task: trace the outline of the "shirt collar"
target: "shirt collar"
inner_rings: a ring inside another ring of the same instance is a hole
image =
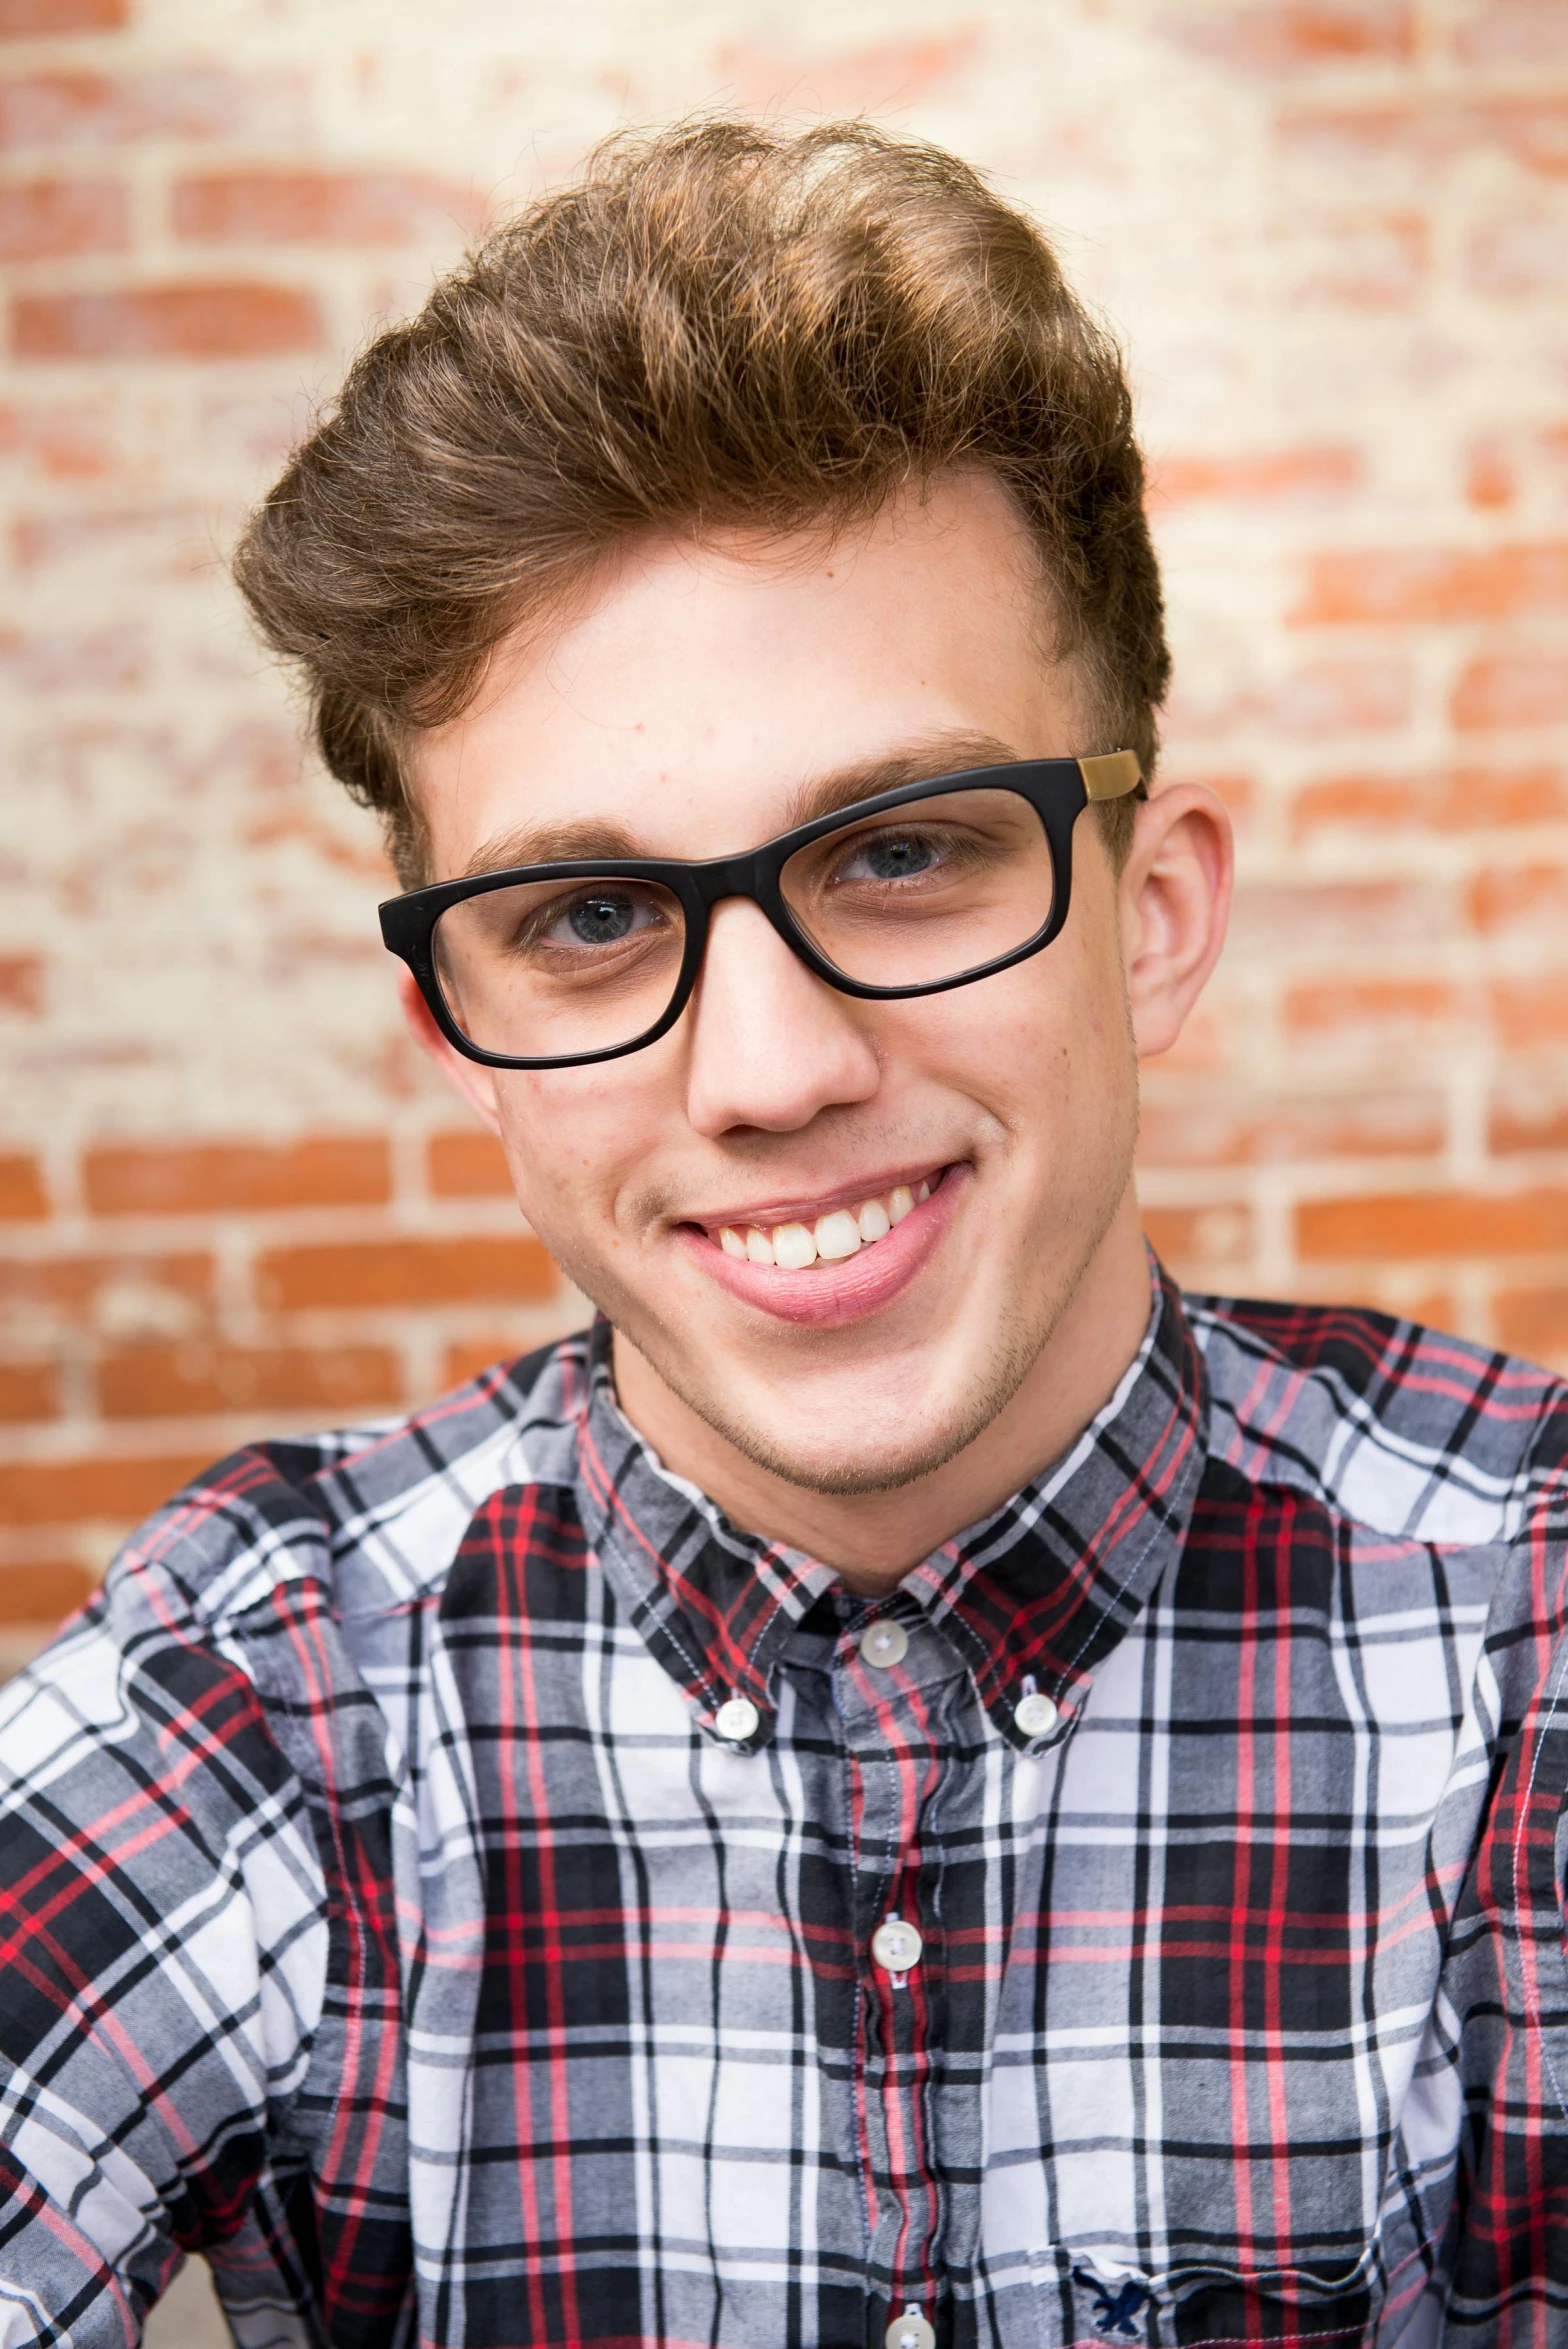
[[[1135,1620],[1161,1575],[1183,1548],[1205,1456],[1208,1400],[1202,1359],[1174,1286],[1151,1259],[1153,1303],[1143,1343],[1115,1392],[1065,1456],[984,1520],[945,1543],[907,1576],[889,1604],[911,1603],[944,1632],[967,1666],[993,1722],[1015,1748],[1037,1746],[1013,1718],[1020,1696],[1031,1687],[1052,1699],[1065,1729],[1097,1669]],[[579,1504],[589,1542],[652,1654],[690,1696],[708,1726],[726,1700],[742,1696],[757,1710],[752,1749],[770,1740],[774,1719],[773,1673],[792,1631],[836,1577],[832,1569],[800,1552],[738,1532],[699,1490],[664,1467],[619,1411],[611,1371],[609,1326],[600,1321],[592,1333],[578,1449]]]

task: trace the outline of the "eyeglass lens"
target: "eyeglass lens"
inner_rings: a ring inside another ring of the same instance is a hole
[[[780,890],[794,921],[825,961],[847,978],[878,987],[926,987],[982,969],[1032,941],[1049,923],[1054,895],[1053,863],[1042,821],[1029,800],[1005,788],[937,795],[836,830],[797,851],[782,869]],[[436,927],[434,947],[443,996],[461,1032],[482,1050],[520,1059],[582,1056],[629,1043],[657,1024],[676,992],[685,946],[685,914],[679,899],[657,883],[608,876],[527,882],[479,894],[447,909]]]

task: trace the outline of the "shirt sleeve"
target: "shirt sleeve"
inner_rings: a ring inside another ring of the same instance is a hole
[[[251,1678],[145,1577],[121,1577],[0,1700],[0,2348],[126,2349],[188,2250],[233,2243],[261,2209],[287,2198],[276,2168],[322,2009],[328,1946],[326,1888],[303,1791],[278,1746]]]

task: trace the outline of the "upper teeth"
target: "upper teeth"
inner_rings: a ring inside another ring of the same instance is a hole
[[[817,1218],[814,1224],[788,1222],[773,1226],[721,1227],[717,1238],[725,1254],[752,1262],[802,1270],[819,1260],[838,1261],[879,1240],[931,1195],[931,1184],[924,1179],[913,1187],[898,1185],[888,1195],[867,1198],[854,1209],[837,1208]]]

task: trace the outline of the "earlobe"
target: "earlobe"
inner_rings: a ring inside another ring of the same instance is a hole
[[[398,990],[405,1023],[412,1038],[436,1064],[449,1084],[492,1131],[500,1131],[493,1072],[481,1064],[469,1060],[450,1044],[437,1025],[411,971],[400,962],[397,972]]]
[[[1122,876],[1121,905],[1128,998],[1138,1057],[1151,1058],[1173,1046],[1222,949],[1233,879],[1233,841],[1228,813],[1206,786],[1192,783],[1156,793],[1140,810],[1133,845]]]

